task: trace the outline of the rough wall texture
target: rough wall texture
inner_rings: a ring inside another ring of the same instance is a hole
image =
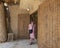
[[[30,9],[29,13],[31,14],[37,10],[39,5],[42,1],[38,0],[20,0],[20,8],[26,9]]]
[[[18,18],[19,14],[28,14],[27,10],[23,9],[21,9],[20,10],[19,5],[11,5],[13,6],[9,6],[9,8],[11,19],[11,27],[14,34],[14,39],[17,39],[18,37],[19,32],[18,31],[18,25],[19,27],[18,22]],[[0,4],[0,41],[5,41],[7,39],[5,37],[6,29],[5,26],[6,28],[5,23],[5,18],[4,14],[3,5]],[[24,18],[24,17],[23,16],[23,18]],[[26,18],[25,17],[25,19],[26,19]],[[21,26],[21,28],[22,28],[22,27]],[[6,35],[7,37],[7,34]]]
[[[20,10],[19,5],[11,5],[13,6],[9,6],[10,13],[11,17],[11,27],[14,34],[14,39],[17,39],[18,37],[19,32],[18,31],[18,25],[19,27],[18,22],[18,18],[19,14],[28,14],[27,10],[23,9],[21,9]],[[21,28],[23,31],[22,27]],[[23,16],[23,18],[24,18],[24,17]],[[25,17],[25,19],[26,19],[26,18]]]
[[[1,5],[0,3],[0,42],[2,42],[6,41],[7,38],[5,37],[7,37],[6,32],[5,20],[4,12],[3,7],[2,3]]]
[[[18,23],[18,30],[19,34],[18,35],[20,39],[28,39],[29,38],[28,27],[30,21],[30,17],[28,13],[26,14],[20,14],[18,20],[19,18]]]
[[[18,31],[18,16],[20,9],[19,11],[19,6],[17,5],[13,5],[15,6],[9,6],[10,13],[11,19],[11,27],[14,34],[14,39],[17,39]]]
[[[43,3],[39,6],[38,15],[38,42],[39,48],[60,48],[60,0],[45,0],[47,1]]]

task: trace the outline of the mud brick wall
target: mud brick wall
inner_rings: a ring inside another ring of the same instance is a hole
[[[11,19],[11,27],[14,34],[14,39],[17,39],[18,31],[18,16],[20,9],[19,11],[19,6],[17,5],[12,5],[14,6],[9,6],[9,8]]]
[[[20,9],[19,5],[11,5],[13,6],[9,6],[10,13],[11,19],[11,27],[14,34],[14,39],[17,39],[19,34],[18,30],[19,24],[18,25],[18,20],[19,16],[18,18],[19,14],[28,14],[27,10],[23,9]],[[23,16],[23,18],[24,18],[24,17]],[[26,19],[26,18],[25,17],[25,19]],[[28,19],[29,21],[29,18]],[[21,26],[21,28],[22,28],[22,27]],[[21,38],[22,38],[22,37],[21,36]]]
[[[3,8],[3,4],[0,4],[0,42],[2,42],[6,41],[7,37],[6,31],[5,20],[4,12]]]
[[[38,14],[38,42],[39,48],[60,48],[60,0],[46,0],[46,1],[42,3],[39,7]]]
[[[28,13],[26,14],[20,14],[18,18],[18,33],[19,31],[18,37],[21,39],[28,39],[29,38],[28,27],[30,21],[30,17]]]
[[[11,19],[11,27],[14,35],[14,39],[17,39],[18,37],[19,32],[18,31],[18,25],[19,27],[18,22],[18,18],[19,14],[28,14],[27,10],[23,9],[20,9],[19,5],[14,5],[10,6],[9,4],[9,8]],[[0,4],[0,31],[2,34],[0,34],[1,38],[0,36],[1,40],[0,38],[1,41],[6,40],[4,33],[5,34],[6,33],[6,29],[5,26],[6,28],[5,22],[5,18],[3,5]],[[26,38],[28,36],[27,34]],[[24,17],[23,16],[23,18],[24,18]],[[26,19],[26,18],[25,17],[25,19]],[[29,18],[28,19],[29,21]],[[3,32],[1,32],[1,31],[2,31]],[[6,35],[7,37],[7,34]],[[22,37],[21,36],[21,38],[22,38]]]

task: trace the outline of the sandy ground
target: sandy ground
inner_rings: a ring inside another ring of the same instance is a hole
[[[37,43],[32,45],[29,45],[29,40],[17,40],[19,41],[8,42],[4,43],[0,43],[0,48],[38,48],[38,47]]]

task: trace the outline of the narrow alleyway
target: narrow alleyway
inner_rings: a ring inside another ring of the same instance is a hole
[[[4,43],[0,43],[0,48],[38,48],[38,45],[37,44],[29,45],[29,40],[17,40],[19,41],[8,42]]]

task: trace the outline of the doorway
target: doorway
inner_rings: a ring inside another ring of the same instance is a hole
[[[30,21],[33,21],[35,25],[35,37],[37,40],[37,36],[38,32],[37,34],[38,30],[37,27],[38,29],[38,23],[37,25],[38,21],[38,12],[37,11],[35,12],[34,13],[30,15]]]

